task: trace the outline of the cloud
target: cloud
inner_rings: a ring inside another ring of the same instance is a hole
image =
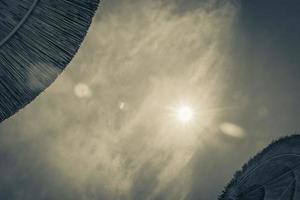
[[[33,175],[23,179],[34,187],[43,188],[42,192],[33,194],[35,199],[42,199],[48,197],[54,199],[62,193],[65,199],[160,199],[185,199],[192,187],[191,172],[191,160],[200,143],[203,136],[208,137],[206,131],[214,121],[216,116],[212,113],[190,130],[179,129],[170,117],[166,107],[181,100],[192,101],[204,113],[218,105],[221,100],[226,63],[226,44],[231,39],[230,34],[232,30],[237,11],[231,4],[226,4],[221,7],[214,7],[215,2],[206,3],[192,10],[193,6],[182,8],[183,3],[178,1],[114,1],[104,2],[83,46],[67,71],[36,101],[13,120],[3,125],[1,129],[13,134],[2,135],[2,143],[11,146],[29,148],[31,151],[10,150],[18,165],[15,172],[23,174],[28,170]],[[24,199],[32,198],[21,193],[21,187],[16,187],[18,179],[12,179],[11,187],[13,195],[25,195]],[[189,5],[200,5],[194,1]],[[11,123],[17,123],[18,127],[13,127]],[[24,193],[33,190],[25,188]],[[34,162],[36,160],[43,163],[40,165]],[[125,109],[119,110],[122,104]],[[24,159],[30,155],[30,160]]]

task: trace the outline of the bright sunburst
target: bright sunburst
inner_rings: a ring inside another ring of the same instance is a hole
[[[180,105],[177,109],[176,113],[177,119],[181,122],[186,123],[192,121],[194,117],[194,111],[190,106],[184,105]]]

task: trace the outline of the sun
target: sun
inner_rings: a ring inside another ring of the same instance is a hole
[[[176,107],[176,116],[178,120],[179,121],[183,123],[187,123],[193,120],[194,118],[195,112],[192,107],[191,107],[187,105],[180,105],[180,107],[179,105],[177,109]]]
[[[173,127],[175,124],[173,123],[180,124],[180,128],[182,124],[184,126],[182,127],[187,127],[194,126],[196,121],[198,121],[199,120],[195,119],[199,117],[199,111],[198,107],[194,107],[196,106],[190,102],[184,101],[186,102],[180,101],[179,102],[169,105],[171,106],[166,107],[168,111],[168,117]]]

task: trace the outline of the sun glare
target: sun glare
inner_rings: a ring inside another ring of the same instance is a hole
[[[177,109],[177,119],[181,122],[186,123],[192,121],[194,117],[194,110],[190,107],[186,105],[180,105]]]

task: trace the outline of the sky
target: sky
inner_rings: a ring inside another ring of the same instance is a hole
[[[108,0],[102,2],[87,37],[78,53],[66,71],[37,99],[17,114],[0,124],[0,199],[83,200],[206,200],[217,199],[235,172],[251,157],[277,138],[298,133],[300,114],[300,73],[298,53],[300,49],[300,3],[296,0],[283,1],[279,0],[224,1],[216,0]],[[193,111],[192,119],[186,124],[178,118],[178,110],[183,104]]]

